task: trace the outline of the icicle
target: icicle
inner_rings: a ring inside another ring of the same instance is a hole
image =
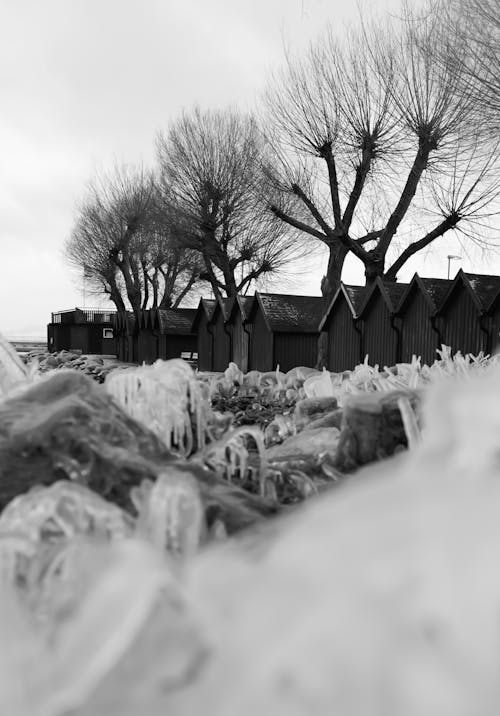
[[[207,425],[210,413],[210,409],[205,390],[188,364],[181,360],[176,359],[168,361],[158,361],[153,365],[125,371],[116,371],[109,375],[105,383],[107,389],[117,402],[125,408],[131,416],[148,426],[163,440],[168,448],[177,450],[181,454],[187,457],[195,448],[200,449],[205,443],[208,429]],[[197,435],[193,434],[192,419],[196,427]]]
[[[17,386],[26,382],[28,378],[28,370],[11,344],[0,333],[0,398],[5,397]]]
[[[142,496],[137,523],[137,534],[145,537],[160,550],[167,551],[176,557],[189,558],[197,552],[204,526],[204,512],[197,482],[189,473],[171,467],[160,475],[154,484],[141,486]]]
[[[400,412],[408,443],[409,449],[414,449],[421,444],[421,432],[418,423],[417,418],[408,398],[404,397],[400,397],[397,402]]]

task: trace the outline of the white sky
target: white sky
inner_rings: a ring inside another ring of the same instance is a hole
[[[62,255],[63,243],[71,231],[75,205],[93,171],[120,162],[153,161],[153,136],[186,106],[221,107],[233,104],[248,110],[255,106],[270,71],[282,61],[284,41],[295,50],[308,44],[329,21],[340,28],[346,20],[356,21],[357,9],[355,0],[0,0],[0,267],[0,332],[9,335],[44,336],[50,312],[82,305],[82,282],[66,267]],[[453,240],[441,243],[431,259],[429,255],[410,261],[399,279],[404,280],[418,270],[424,275],[446,276],[448,254],[461,253]],[[296,280],[293,291],[319,294],[319,283],[325,267],[319,258],[315,269]],[[500,274],[500,256],[482,260],[477,255],[459,264],[466,270]],[[361,266],[349,260],[343,279],[355,283],[363,283]],[[363,0],[368,8],[396,10],[399,0]]]

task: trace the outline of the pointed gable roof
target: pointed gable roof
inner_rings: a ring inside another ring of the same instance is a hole
[[[221,312],[223,317],[223,322],[226,323],[229,318],[233,306],[236,302],[233,297],[224,298],[216,300],[211,319],[213,321],[215,321]]]
[[[363,303],[364,296],[366,291],[366,287],[362,286],[347,285],[347,284],[342,283],[336,292],[322,318],[318,330],[323,331],[326,323],[334,307],[340,299],[344,299],[346,302],[352,314],[353,318],[357,318],[360,309]]]
[[[379,292],[387,306],[389,313],[396,313],[403,295],[407,289],[409,284],[403,283],[385,282],[378,276],[371,286],[367,287],[358,315],[361,317],[365,313],[375,292]]]
[[[288,332],[315,333],[319,332],[319,324],[322,317],[323,307],[323,297],[282,294],[271,294],[257,292],[249,316],[250,321],[254,315],[258,305],[261,309],[268,328],[270,332]]]
[[[467,272],[463,274],[467,277],[472,289],[476,295],[483,311],[487,311],[490,307],[500,292],[500,276],[480,274]]]
[[[243,322],[247,320],[254,302],[254,296],[244,296],[238,295],[233,303],[228,316],[227,321],[232,322],[238,312],[241,314]]]
[[[458,286],[463,286],[469,294],[474,305],[479,313],[483,313],[487,311],[493,303],[500,290],[500,277],[492,275],[487,275],[471,273],[465,273],[461,268],[453,280],[441,304],[440,311],[445,309],[448,303],[455,292]]]
[[[200,298],[200,300],[197,308],[195,310],[192,325],[192,331],[196,332],[198,324],[202,317],[205,316],[208,322],[212,321],[213,314],[217,301],[213,299]]]
[[[415,273],[402,296],[398,308],[398,312],[402,311],[409,300],[410,296],[416,291],[420,291],[428,305],[432,314],[436,313],[440,307],[443,300],[447,293],[452,282],[446,279],[424,278]]]

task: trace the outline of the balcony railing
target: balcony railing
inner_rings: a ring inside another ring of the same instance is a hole
[[[51,316],[51,322],[57,324],[106,323],[111,324],[112,320],[112,316],[117,312],[115,310],[94,308],[77,308],[75,309],[70,309],[52,313]]]

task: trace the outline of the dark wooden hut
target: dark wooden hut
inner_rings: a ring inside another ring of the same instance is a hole
[[[475,355],[482,351],[489,353],[494,346],[492,323],[492,305],[500,287],[500,277],[496,276],[470,273],[459,270],[448,291],[438,312],[439,326],[443,343],[451,348],[453,352],[460,351],[464,354],[469,353]]]
[[[213,337],[213,371],[222,372],[228,367],[229,363],[232,359],[232,336],[227,323],[232,308],[235,302],[235,298],[223,298],[216,301],[211,320],[211,326]]]
[[[138,346],[136,325],[136,321],[133,312],[117,312],[114,317],[113,321],[117,347],[117,356],[119,360],[129,363],[133,363],[138,361]]]
[[[341,284],[326,311],[319,326],[320,331],[328,333],[328,359],[327,366],[330,371],[339,372],[352,369],[363,359],[362,352],[362,330],[357,317],[366,291],[365,287]]]
[[[201,298],[194,315],[191,331],[197,336],[198,369],[201,371],[213,371],[213,346],[212,319],[213,313],[216,303],[215,299],[209,299]]]
[[[254,301],[254,296],[237,296],[232,306],[226,323],[226,327],[229,331],[231,336],[231,360],[244,372],[248,372],[251,324],[246,322]]]
[[[423,278],[415,274],[403,295],[401,299],[397,313],[401,320],[401,335],[399,361],[404,362],[410,362],[413,355],[420,356],[423,363],[430,365],[438,358],[436,350],[441,347],[442,340],[436,316],[441,304],[451,285],[451,281],[445,279]]]
[[[188,308],[172,308],[168,309],[158,309],[151,311],[153,332],[157,337],[157,357],[166,360],[176,358],[183,358],[190,361],[197,361],[198,356],[197,337],[192,328],[197,309]]]
[[[47,342],[49,351],[74,350],[80,351],[85,354],[91,354],[116,355],[116,344],[114,332],[114,323],[113,318],[117,311],[112,310],[84,308],[77,308],[51,313],[51,321],[47,326]]]
[[[306,366],[313,367],[317,361],[319,326],[323,311],[323,299],[319,297],[271,294],[257,292],[246,322],[252,325],[250,341],[249,360],[249,370],[271,371],[278,367],[285,372],[296,366]]]
[[[489,321],[489,333],[490,337],[488,351],[490,353],[498,353],[500,350],[500,286],[499,289],[493,296],[487,308],[487,313]]]
[[[159,358],[158,335],[155,331],[154,322],[154,310],[144,310],[140,312],[139,327],[137,338],[137,359],[140,364],[152,364]]]
[[[393,365],[399,361],[401,337],[401,319],[396,315],[400,300],[408,284],[383,282],[379,277],[371,286],[367,287],[365,296],[359,312],[359,317],[362,321],[363,338],[362,343],[362,356],[368,355],[370,365],[378,364],[380,367]]]

